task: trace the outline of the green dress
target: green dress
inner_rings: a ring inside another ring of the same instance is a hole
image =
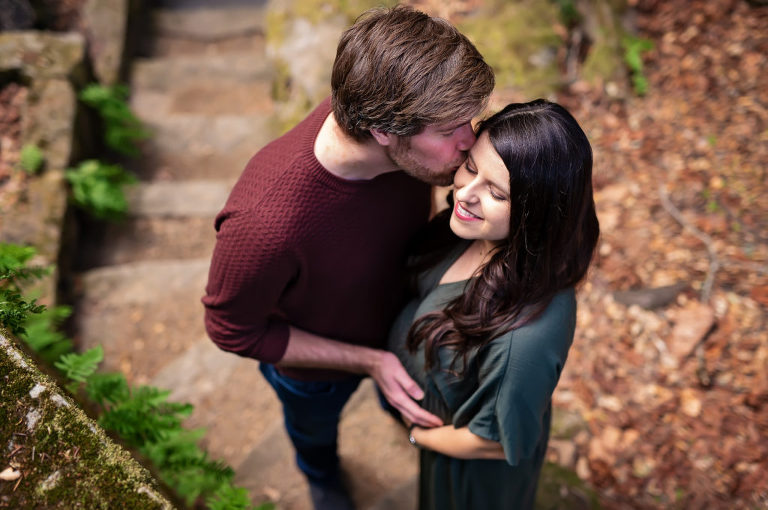
[[[466,281],[437,285],[442,276],[470,243],[464,242],[451,251],[441,263],[420,275],[418,281],[418,297],[406,306],[396,321],[390,334],[389,347],[400,359],[408,372],[425,391],[422,407],[439,416],[446,423],[459,427],[468,426],[473,434],[502,443],[506,460],[458,459],[424,449],[420,453],[419,510],[513,510],[533,508],[537,483],[547,446],[551,419],[551,398],[566,359],[574,335],[576,303],[573,288],[557,294],[540,317],[531,323],[497,338],[469,355],[462,377],[448,371],[453,353],[445,348],[439,352],[440,366],[425,372],[423,348],[411,355],[405,346],[406,335],[414,320],[424,314],[441,308],[464,290]]]

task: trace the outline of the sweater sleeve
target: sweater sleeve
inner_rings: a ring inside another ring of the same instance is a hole
[[[298,270],[288,239],[268,222],[255,220],[258,215],[250,213],[223,213],[217,219],[217,240],[210,269],[206,293],[202,300],[205,307],[205,325],[209,336],[219,348],[242,356],[255,358],[270,363],[278,362],[285,353],[289,335],[288,323],[276,313],[277,304]]]

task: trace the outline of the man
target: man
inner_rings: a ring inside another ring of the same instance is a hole
[[[370,375],[390,404],[411,422],[427,426],[441,425],[440,419],[418,407],[423,394],[393,354],[382,350],[392,320],[404,302],[403,268],[408,240],[427,222],[430,206],[430,184],[447,185],[476,139],[469,121],[483,110],[494,85],[493,72],[471,43],[448,23],[403,6],[390,9],[375,9],[364,13],[340,40],[332,74],[332,96],[289,132],[266,146],[250,160],[215,223],[218,233],[205,298],[207,332],[219,348],[261,361],[260,368],[283,404],[286,428],[296,450],[298,465],[308,479],[315,508],[352,508],[338,475],[337,431],[340,412],[364,375]]]

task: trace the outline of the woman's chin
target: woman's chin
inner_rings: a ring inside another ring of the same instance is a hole
[[[450,228],[453,233],[460,238],[465,239],[469,239],[467,231],[466,233],[466,228],[462,228],[460,221],[456,218],[455,213],[452,213],[450,218],[449,225]]]

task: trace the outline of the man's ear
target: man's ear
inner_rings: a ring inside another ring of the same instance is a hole
[[[376,129],[370,129],[370,132],[373,137],[380,145],[385,146],[393,145],[394,141],[395,135]]]

